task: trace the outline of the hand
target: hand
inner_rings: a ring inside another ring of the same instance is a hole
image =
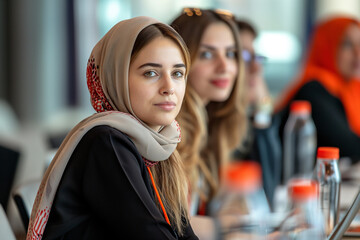
[[[257,75],[253,75],[248,78],[249,82],[248,83],[248,102],[250,105],[257,106],[261,101],[269,96],[269,92],[265,83],[265,81],[263,77],[259,74],[255,74]]]

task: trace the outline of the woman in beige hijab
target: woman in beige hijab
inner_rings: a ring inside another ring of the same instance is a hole
[[[89,58],[87,69],[87,84],[90,92],[92,106],[98,112],[79,123],[68,135],[62,144],[44,176],[34,204],[28,229],[27,239],[197,239],[189,224],[187,213],[186,179],[175,148],[180,140],[180,128],[175,119],[180,109],[185,91],[186,79],[189,67],[189,55],[186,47],[181,38],[172,28],[149,17],[137,17],[117,23],[95,46]]]

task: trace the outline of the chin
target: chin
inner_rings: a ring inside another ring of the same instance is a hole
[[[224,102],[230,97],[228,96],[224,97],[214,98],[210,101],[215,102]]]
[[[170,120],[164,120],[158,123],[159,124],[162,126],[166,126],[171,125],[171,123],[176,119],[172,119]]]
[[[230,96],[230,93],[226,93],[228,94],[217,95],[219,96],[213,96],[211,100],[211,101],[216,102],[223,102],[227,100]]]
[[[359,80],[360,76],[360,71],[357,71],[353,74],[353,78],[358,78]]]

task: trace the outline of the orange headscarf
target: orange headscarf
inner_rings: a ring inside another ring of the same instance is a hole
[[[359,21],[355,19],[347,17],[336,17],[318,24],[315,29],[314,33],[305,64],[304,70],[299,79],[293,84],[289,88],[284,94],[276,107],[276,111],[282,110],[289,102],[303,85],[312,80],[316,80],[326,88],[328,92],[339,99],[343,104],[350,127],[356,134],[360,136],[360,78],[347,80],[342,77],[337,68],[337,55],[339,46],[343,39],[346,29],[352,24],[360,25]]]

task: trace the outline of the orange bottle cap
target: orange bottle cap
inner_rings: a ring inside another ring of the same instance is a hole
[[[303,100],[295,100],[297,101],[293,101],[290,106],[290,110],[291,112],[302,113],[311,113],[311,105],[309,101]]]
[[[317,158],[332,159],[339,159],[339,148],[335,147],[319,147],[317,151]]]
[[[240,161],[238,162],[233,162],[228,165],[223,173],[224,175],[226,185],[232,188],[242,191],[250,191],[256,189],[262,185],[262,172],[260,164],[258,162],[250,161]]]
[[[308,179],[294,179],[289,182],[288,192],[292,199],[299,200],[305,200],[315,198],[318,196],[318,183],[315,181]]]

